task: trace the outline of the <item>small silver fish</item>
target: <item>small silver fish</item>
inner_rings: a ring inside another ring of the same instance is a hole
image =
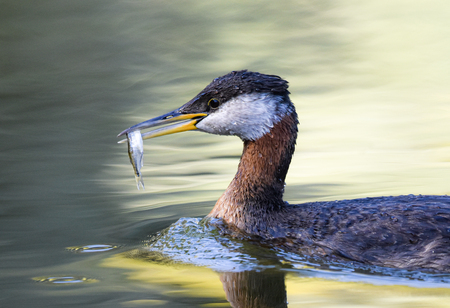
[[[143,159],[144,153],[142,136],[139,130],[127,133],[128,151],[129,157],[135,173],[137,188],[139,190],[141,185],[143,189],[145,189],[142,175],[140,170],[143,166]]]

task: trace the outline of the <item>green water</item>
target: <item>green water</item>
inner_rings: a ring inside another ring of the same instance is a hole
[[[145,261],[126,257],[128,253],[141,246],[148,236],[168,226],[182,217],[202,217],[208,213],[233,176],[242,150],[239,139],[191,132],[146,141],[144,175],[147,190],[138,192],[124,145],[116,144],[118,133],[131,125],[171,110],[188,101],[214,78],[232,70],[245,69],[280,75],[290,82],[291,99],[296,106],[300,121],[297,149],[288,175],[285,199],[293,203],[316,200],[330,200],[372,196],[408,194],[449,194],[450,154],[450,7],[446,1],[288,1],[277,3],[270,1],[43,1],[1,1],[0,20],[0,119],[2,172],[0,182],[0,307],[57,307],[66,306],[119,307],[230,307],[224,288],[226,281],[242,281],[242,277],[217,273],[207,268]],[[276,272],[274,281],[284,281],[290,307],[450,307],[450,290],[444,285],[429,288],[393,285],[378,276],[365,275],[360,282],[321,275],[305,277],[294,272]],[[113,245],[116,249],[86,253],[66,248],[87,245]],[[52,277],[65,277],[74,283],[53,283]]]

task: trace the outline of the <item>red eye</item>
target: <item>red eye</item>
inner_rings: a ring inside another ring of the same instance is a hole
[[[213,109],[215,109],[219,107],[220,105],[220,101],[214,98],[213,98],[209,100],[208,105]]]

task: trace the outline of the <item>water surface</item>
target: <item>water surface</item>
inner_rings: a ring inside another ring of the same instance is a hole
[[[282,3],[266,1],[86,1],[5,1],[0,11],[0,119],[2,172],[0,179],[0,302],[2,307],[61,306],[65,305],[105,307],[158,306],[163,307],[230,306],[223,288],[231,281],[276,281],[279,289],[286,288],[289,307],[373,306],[408,307],[421,306],[448,307],[450,293],[444,280],[436,287],[434,278],[420,277],[409,284],[401,277],[369,273],[348,276],[342,267],[331,273],[317,268],[306,275],[304,269],[279,265],[277,258],[258,251],[254,259],[273,267],[260,277],[249,267],[243,272],[218,273],[209,268],[158,260],[130,258],[129,254],[146,245],[149,236],[169,226],[182,217],[204,217],[233,177],[242,148],[238,139],[191,132],[146,141],[144,173],[146,191],[137,191],[125,146],[116,144],[116,135],[128,126],[173,109],[186,102],[214,78],[230,71],[244,68],[282,76],[290,82],[291,97],[298,110],[300,122],[298,145],[287,179],[285,199],[292,202],[406,194],[449,194],[450,150],[450,59],[449,6],[443,1],[413,3],[401,0],[372,2],[334,1],[289,1]]]

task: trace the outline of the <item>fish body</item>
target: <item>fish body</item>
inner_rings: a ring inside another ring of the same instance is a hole
[[[139,190],[141,185],[143,189],[145,189],[143,179],[141,172],[141,168],[143,167],[143,159],[144,155],[143,142],[142,136],[139,130],[138,130],[127,133],[128,153],[129,157],[135,173],[137,188]]]

